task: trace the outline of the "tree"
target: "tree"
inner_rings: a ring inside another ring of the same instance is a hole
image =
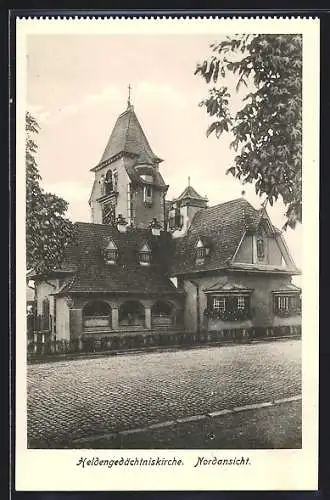
[[[35,118],[28,111],[26,114],[26,249],[27,267],[40,274],[45,274],[61,265],[64,255],[65,248],[72,240],[75,233],[73,224],[68,219],[64,217],[68,207],[68,203],[64,200],[54,194],[45,192],[40,185],[41,177],[39,173],[35,156],[37,152],[37,145],[34,140],[34,136],[39,133],[40,128]]]
[[[211,45],[212,55],[201,64],[197,65],[195,72],[204,78],[207,84],[219,82],[219,86],[210,88],[208,97],[200,103],[214,120],[207,130],[207,136],[213,133],[218,137],[225,133],[231,133],[234,137],[231,146],[238,154],[227,172],[239,179],[244,183],[254,183],[257,195],[265,195],[271,206],[280,195],[286,207],[286,218],[285,229],[288,225],[293,228],[302,220],[302,92],[302,37],[298,35],[286,35],[238,35],[228,37],[223,41]],[[229,75],[235,79],[236,91],[242,95],[240,110],[233,112],[232,94],[224,82]]]

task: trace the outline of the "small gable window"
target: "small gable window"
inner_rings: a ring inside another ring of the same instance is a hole
[[[197,248],[197,252],[196,253],[197,259],[204,259],[206,255],[206,249],[203,247],[199,247],[201,248]]]
[[[153,200],[153,193],[152,186],[148,185],[146,186],[144,186],[144,203],[148,205],[151,205]]]
[[[139,252],[139,263],[142,265],[146,266],[150,265],[151,261],[151,251],[148,245],[146,244],[144,244],[141,248]]]
[[[118,249],[114,242],[111,239],[104,251],[104,258],[106,263],[109,264],[116,264],[116,263],[118,259]]]
[[[258,234],[257,237],[256,243],[257,249],[257,257],[259,260],[263,260],[265,256],[264,239],[262,234]]]
[[[210,249],[208,245],[201,239],[199,239],[196,246],[196,264],[203,264],[207,255],[209,254]]]

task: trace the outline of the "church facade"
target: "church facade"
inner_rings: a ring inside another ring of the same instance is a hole
[[[69,341],[90,338],[116,338],[127,335],[151,336],[162,332],[171,335],[184,331],[206,336],[216,332],[219,338],[229,336],[238,331],[242,335],[256,334],[261,329],[269,331],[276,327],[285,327],[295,330],[301,324],[300,305],[301,290],[292,283],[292,276],[299,274],[281,232],[273,226],[265,208],[256,210],[243,198],[209,207],[207,199],[203,197],[189,184],[178,198],[172,201],[166,200],[168,187],[160,172],[161,158],[154,154],[132,106],[128,103],[127,110],[118,117],[100,162],[92,168],[94,179],[90,197],[91,223],[76,223],[77,241],[68,250],[63,265],[45,278],[29,273],[35,283],[37,315],[43,319],[44,329],[52,339]]]

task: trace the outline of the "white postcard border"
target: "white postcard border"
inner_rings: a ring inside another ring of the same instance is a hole
[[[310,18],[249,18],[151,19],[138,18],[82,19],[30,19],[17,19],[17,67],[16,118],[17,122],[16,211],[16,330],[16,489],[25,491],[104,490],[317,490],[318,466],[318,277],[319,121],[319,20]],[[228,34],[237,32],[268,33],[303,33],[303,39],[303,271],[302,352],[303,374],[303,446],[301,450],[82,450],[27,450],[26,429],[26,329],[25,306],[25,134],[26,88],[26,37],[30,35],[65,34],[154,34]],[[177,457],[184,461],[184,466],[170,467],[92,467],[83,468],[76,465],[81,457],[107,459],[134,457],[158,457],[167,458]],[[199,456],[225,458],[244,456],[250,458],[251,465],[224,467],[213,466],[193,467]]]

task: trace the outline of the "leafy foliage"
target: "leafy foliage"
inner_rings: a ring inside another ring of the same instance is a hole
[[[27,111],[26,118],[26,243],[27,267],[41,274],[46,273],[60,266],[64,256],[64,250],[71,241],[75,233],[73,224],[64,216],[69,204],[64,200],[54,194],[45,192],[40,186],[41,177],[39,173],[35,157],[37,150],[37,145],[33,138],[38,133],[40,128],[34,117]]]
[[[256,194],[261,195],[265,194],[271,205],[281,196],[286,207],[286,226],[295,227],[296,223],[302,219],[301,165],[302,161],[302,37],[298,35],[284,35],[239,35],[228,37],[222,42],[211,45],[212,56],[197,66],[195,73],[203,77],[207,84],[223,83],[230,74],[235,78],[236,92],[244,91],[240,110],[233,112],[232,94],[226,85],[210,88],[208,97],[200,103],[214,120],[207,131],[207,135],[214,133],[218,138],[226,131],[234,136],[231,146],[238,154],[227,172],[246,183],[255,183]]]

